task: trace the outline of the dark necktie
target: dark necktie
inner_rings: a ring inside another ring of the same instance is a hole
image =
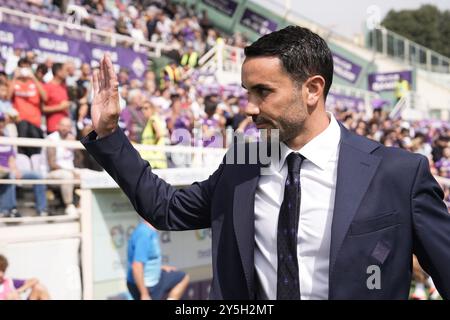
[[[277,281],[277,300],[296,300],[300,299],[299,270],[297,256],[297,238],[299,218],[301,194],[300,183],[300,168],[303,161],[304,157],[298,153],[289,153],[287,158],[288,170],[288,175],[285,183],[284,198],[280,210],[277,232],[277,254],[278,258]]]

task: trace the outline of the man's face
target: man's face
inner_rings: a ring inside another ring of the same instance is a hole
[[[70,132],[71,132],[72,126],[70,119],[66,118],[65,118],[61,120],[59,124],[58,129],[59,132],[61,137],[63,138],[67,137]]]
[[[279,58],[275,57],[254,57],[245,59],[242,69],[242,86],[248,90],[248,104],[246,108],[246,114],[252,118],[258,129],[267,129],[270,135],[270,129],[279,129],[279,135],[280,141],[288,142],[297,136],[302,130],[304,123],[308,116],[306,105],[303,101],[302,96],[302,86],[294,82],[283,69]]]
[[[67,69],[68,68],[64,67],[60,69],[57,73],[57,77],[61,79],[61,80],[65,80],[67,77],[68,76]]]
[[[119,81],[119,82],[124,83],[126,83],[128,80],[128,75],[125,71],[121,71],[120,73],[119,71],[119,77],[118,75]]]
[[[67,76],[73,76],[75,73],[75,65],[71,62],[69,62],[64,65],[64,68]]]
[[[84,63],[83,65],[82,63],[81,69],[82,75],[86,77],[90,75],[91,71],[90,73],[90,68],[89,64]]]

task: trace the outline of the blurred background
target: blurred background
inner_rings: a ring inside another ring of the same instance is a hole
[[[340,1],[338,6],[332,1],[289,1],[211,0],[186,1],[114,0],[0,0],[0,299],[131,299],[127,286],[127,273],[131,271],[130,244],[139,219],[130,203],[114,182],[84,150],[78,140],[92,130],[90,115],[91,99],[91,75],[104,53],[109,52],[118,76],[121,105],[120,127],[158,175],[176,187],[182,187],[207,178],[221,160],[235,131],[242,132],[248,140],[258,139],[259,134],[251,120],[245,116],[246,92],[241,86],[240,74],[244,47],[264,34],[295,24],[311,29],[325,39],[334,55],[334,81],[326,102],[329,110],[350,130],[386,145],[405,149],[428,156],[431,171],[443,188],[446,202],[450,203],[450,1]],[[190,276],[189,284],[182,291],[183,299],[207,299],[211,277],[211,240],[210,229],[184,232],[158,232],[161,264],[173,266]],[[440,299],[431,280],[414,260],[414,271],[410,299]]]

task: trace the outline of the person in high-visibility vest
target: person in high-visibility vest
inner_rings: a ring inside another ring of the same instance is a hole
[[[165,88],[167,83],[173,84],[178,83],[181,79],[181,72],[176,62],[175,63],[174,61],[164,67],[161,71],[161,77],[160,88],[163,89]]]
[[[143,105],[143,111],[144,115],[147,120],[147,123],[143,131],[141,143],[145,145],[155,145],[164,146],[165,144],[167,133],[165,122],[161,119],[156,111],[156,108],[151,102],[147,101]],[[149,161],[150,165],[154,168],[163,169],[167,168],[167,159],[165,153],[161,151],[142,150],[140,153],[143,159]]]
[[[410,89],[409,83],[404,77],[400,76],[399,80],[396,82],[395,87],[395,91],[396,103],[402,98],[405,96],[406,96]]]
[[[185,68],[191,69],[189,68],[195,68],[198,64],[198,58],[199,56],[197,52],[192,49],[194,48],[190,47],[189,47],[187,52],[183,54],[180,64]]]

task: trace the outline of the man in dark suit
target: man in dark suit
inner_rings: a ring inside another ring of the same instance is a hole
[[[93,78],[95,95],[92,107],[94,130],[82,141],[86,148],[115,180],[129,198],[138,213],[157,228],[171,230],[212,228],[212,255],[213,275],[211,298],[220,299],[407,299],[411,280],[412,254],[416,254],[422,266],[432,277],[440,294],[446,299],[450,298],[450,217],[443,199],[443,192],[431,174],[426,157],[394,148],[389,148],[350,132],[337,122],[333,115],[325,111],[325,100],[332,82],[333,64],[331,52],[323,39],[307,29],[292,26],[264,36],[245,49],[246,58],[242,68],[242,84],[248,91],[247,115],[251,116],[259,129],[267,129],[271,137],[279,136],[278,152],[271,152],[270,162],[250,161],[256,149],[246,145],[244,163],[228,160],[240,157],[237,143],[229,150],[231,154],[207,180],[195,183],[183,189],[176,189],[155,175],[147,162],[142,160],[117,125],[119,108],[116,76],[109,57],[102,58],[101,69]]]

